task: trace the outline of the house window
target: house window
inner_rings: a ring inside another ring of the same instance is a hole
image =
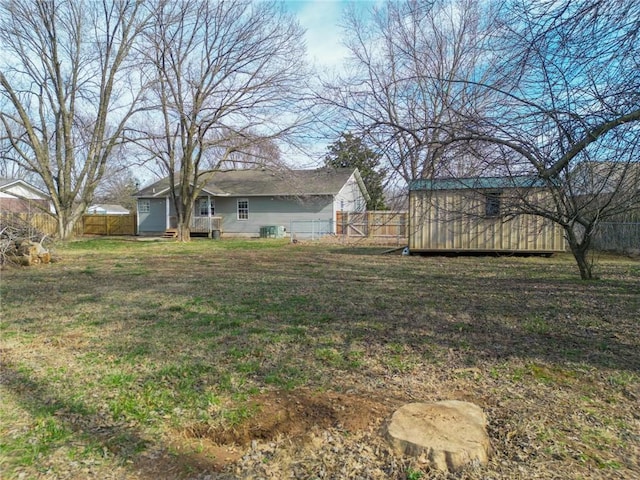
[[[198,204],[198,208],[199,216],[209,216],[209,206],[210,208],[211,216],[215,215],[215,204],[214,199],[200,198]]]
[[[486,195],[485,212],[485,216],[489,218],[494,218],[500,216],[501,208],[501,192],[492,192],[487,194]]]
[[[138,201],[138,210],[140,214],[147,213],[151,212],[150,211],[150,200],[145,200],[143,199]]]
[[[237,202],[237,219],[240,220],[248,220],[249,218],[249,204],[248,199],[239,199]]]

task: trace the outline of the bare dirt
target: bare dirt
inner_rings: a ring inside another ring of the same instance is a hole
[[[379,423],[381,419],[390,413],[390,406],[355,395],[329,392],[311,392],[307,390],[287,392],[270,392],[258,396],[252,400],[250,408],[255,408],[256,414],[248,421],[244,421],[238,425],[222,426],[212,429],[206,424],[193,425],[187,429],[187,436],[195,438],[205,438],[219,445],[233,445],[248,446],[254,440],[274,440],[282,436],[294,437],[302,437],[314,428],[334,428],[353,433],[369,429]]]
[[[382,434],[385,422],[401,402],[393,399],[378,400],[357,394],[299,389],[295,391],[276,391],[263,393],[252,399],[249,406],[254,413],[251,418],[232,425],[212,427],[205,421],[175,432],[167,442],[172,447],[162,452],[150,452],[140,467],[144,478],[155,472],[163,478],[184,478],[186,469],[199,469],[199,473],[185,478],[197,479],[230,478],[282,478],[299,467],[300,473],[311,468],[320,473],[329,466],[325,462],[341,458],[344,475],[350,478],[385,478],[388,473],[399,473],[407,461],[396,455],[385,443]]]

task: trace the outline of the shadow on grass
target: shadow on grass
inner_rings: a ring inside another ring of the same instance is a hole
[[[518,358],[556,362],[582,363],[595,367],[640,372],[640,349],[638,342],[640,307],[635,282],[615,280],[592,284],[561,280],[505,279],[485,279],[473,281],[436,274],[430,278],[439,288],[416,286],[411,297],[404,296],[395,301],[385,301],[383,309],[368,308],[362,316],[384,319],[383,326],[373,331],[365,325],[344,330],[351,338],[369,343],[404,343],[419,351],[426,343],[463,352],[470,357],[499,359]]]
[[[562,279],[547,280],[502,278],[468,279],[435,273],[430,276],[429,284],[421,285],[418,278],[407,275],[395,279],[402,284],[394,290],[384,279],[376,280],[368,270],[341,280],[339,271],[332,276],[318,271],[313,281],[308,273],[284,272],[262,278],[258,273],[242,281],[242,290],[235,290],[236,282],[227,285],[215,284],[210,297],[200,296],[193,306],[193,296],[175,296],[178,306],[154,310],[149,316],[144,305],[136,305],[141,322],[131,321],[127,327],[127,338],[139,339],[140,344],[120,343],[117,338],[112,338],[110,350],[125,356],[151,341],[161,351],[143,350],[145,356],[162,358],[175,345],[211,344],[219,356],[233,349],[263,350],[272,342],[283,342],[297,348],[316,348],[318,336],[326,335],[344,339],[345,345],[358,343],[372,345],[404,344],[419,352],[432,346],[460,351],[470,358],[507,359],[513,357],[554,362],[584,363],[596,367],[640,372],[639,324],[633,315],[640,313],[638,300],[633,300],[635,285],[633,281],[619,280],[588,284]]]
[[[178,457],[163,454],[167,447],[142,435],[138,429],[130,426],[123,422],[115,422],[106,414],[97,413],[79,400],[68,400],[60,397],[42,382],[35,380],[9,363],[2,362],[2,386],[10,391],[22,408],[29,412],[33,419],[44,419],[50,427],[53,421],[60,426],[55,427],[58,439],[51,435],[47,438],[31,439],[29,445],[30,455],[38,455],[38,451],[46,452],[65,446],[75,448],[85,446],[87,452],[102,452],[100,456],[114,457],[116,465],[123,466],[139,479],[176,479],[185,478],[191,473],[208,470],[199,458],[184,454]],[[154,454],[154,458],[145,458],[141,453],[150,448]],[[4,446],[9,445],[7,438]],[[36,442],[44,442],[40,446]],[[10,475],[8,469],[5,474]]]
[[[109,375],[130,374],[132,385],[95,385],[75,396],[101,395],[113,388],[125,393],[146,389],[166,396],[146,408],[165,416],[176,408],[194,411],[209,407],[202,399],[205,393],[225,399],[247,396],[253,387],[290,389],[302,385],[340,386],[340,375],[381,380],[409,357],[426,362],[435,361],[448,370],[477,365],[499,367],[510,359],[556,363],[576,363],[603,370],[640,371],[638,270],[634,266],[613,266],[606,279],[588,284],[577,279],[566,259],[555,260],[482,258],[478,259],[412,258],[378,254],[379,248],[341,249],[339,256],[326,249],[284,248],[264,251],[230,249],[222,254],[194,243],[187,251],[163,244],[145,254],[118,252],[75,257],[75,261],[39,269],[11,272],[3,286],[4,334],[13,335],[17,342],[15,364],[21,347],[39,349],[32,360],[43,363],[63,353],[73,356],[89,372],[89,382],[101,375],[101,366]],[[46,382],[9,364],[3,371],[4,382],[31,416],[46,415],[62,423],[79,443],[93,439],[124,465],[131,461],[140,479],[167,478],[166,472],[178,468],[199,472],[207,468],[188,453],[151,462],[142,460],[140,450],[166,451],[171,447],[145,437],[144,422],[135,425],[135,415],[119,423],[100,415],[80,401],[67,401]],[[76,334],[80,341],[65,344],[64,338]],[[37,302],[46,297],[47,308]]]

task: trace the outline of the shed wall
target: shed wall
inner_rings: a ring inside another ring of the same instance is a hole
[[[550,221],[534,215],[499,216],[494,218],[487,218],[485,210],[485,196],[477,192],[454,190],[430,191],[417,190],[410,192],[409,201],[410,222],[409,239],[409,250],[415,252],[517,252],[544,253],[565,251],[565,243],[562,228]],[[529,196],[528,201],[544,201],[546,195],[542,192],[534,192]]]

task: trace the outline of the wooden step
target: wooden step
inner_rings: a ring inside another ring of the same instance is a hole
[[[162,238],[176,238],[178,234],[178,230],[176,229],[167,229],[162,236]]]

